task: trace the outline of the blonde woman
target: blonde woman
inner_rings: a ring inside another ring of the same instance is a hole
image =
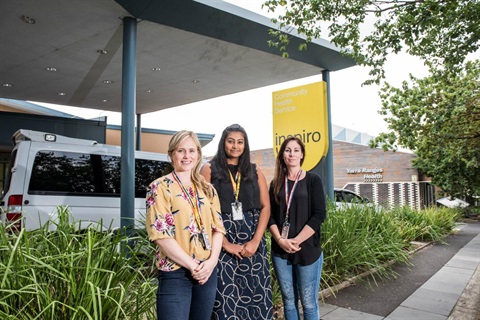
[[[201,146],[197,136],[194,132],[184,130],[175,134],[170,141],[168,152],[174,171],[155,180],[150,184],[146,199],[147,212],[146,227],[150,241],[157,245],[156,264],[158,269],[157,320],[183,320],[192,319],[205,320],[209,319],[213,308],[217,283],[217,263],[225,231],[221,216],[219,199],[214,187],[198,173],[202,158]]]

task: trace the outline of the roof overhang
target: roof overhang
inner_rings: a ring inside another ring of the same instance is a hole
[[[355,65],[354,61],[343,56],[338,50],[326,41],[320,40],[310,43],[307,50],[299,52],[296,48],[303,39],[293,35],[291,42],[290,59],[282,58],[278,49],[270,48],[267,43],[269,37],[268,30],[274,27],[268,18],[221,1],[165,0],[34,0],[0,1],[0,98],[34,101],[121,112],[122,92],[122,65],[123,17],[131,16],[137,19],[136,104],[136,113],[142,114],[319,74],[324,70],[336,71]]]

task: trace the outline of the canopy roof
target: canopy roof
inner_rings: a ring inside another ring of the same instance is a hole
[[[353,66],[355,62],[341,55],[338,50],[326,41],[319,40],[309,44],[307,51],[300,52],[296,48],[302,39],[294,36],[292,40],[289,59],[282,58],[278,49],[267,47],[268,30],[273,27],[268,18],[221,1],[169,0],[18,0],[12,1],[0,0],[0,98],[35,101],[120,112],[122,95],[122,64],[123,18],[129,16],[137,18],[137,58],[136,113],[143,114],[168,108],[319,74],[324,70],[334,71]]]

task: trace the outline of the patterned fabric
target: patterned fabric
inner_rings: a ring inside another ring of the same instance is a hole
[[[267,258],[267,254],[265,238],[262,238],[258,250],[252,257],[239,260],[234,256],[224,251],[221,252],[219,260],[218,269],[219,277],[217,287],[217,292],[212,319],[244,320],[259,319],[273,319],[273,308],[269,262]],[[244,212],[244,219],[239,221],[233,220],[231,214],[223,214],[225,228],[228,230],[226,236],[229,242],[236,243],[244,243],[250,240],[253,235],[258,222],[259,214],[259,210],[255,210],[248,212]]]
[[[273,308],[271,284],[270,267],[267,255],[265,237],[263,237],[256,253],[252,257],[240,259],[222,250],[219,258],[217,292],[212,319],[245,320],[273,319]],[[255,164],[251,164],[255,179],[249,181],[241,180],[240,197],[244,211],[244,220],[233,220],[231,207],[231,203],[234,201],[233,188],[230,180],[222,181],[219,177],[218,166],[211,162],[212,176],[212,182],[219,194],[220,202],[222,206],[222,218],[227,231],[226,238],[231,243],[242,244],[251,240],[256,230],[260,213],[259,208],[251,206],[260,206],[260,195]],[[232,175],[236,174],[238,167],[229,165]]]
[[[196,222],[193,209],[189,200],[183,192],[179,184],[175,182],[170,174],[157,179],[151,183],[147,192],[146,201],[146,227],[150,241],[154,241],[160,239],[172,238],[176,240],[185,252],[191,255],[192,258],[201,261],[206,260],[210,255],[210,250],[205,250],[199,240],[200,232]],[[210,240],[214,231],[225,233],[220,211],[220,205],[218,195],[214,189],[214,199],[211,201],[198,189],[200,213],[203,225]],[[173,271],[182,267],[171,260],[157,247],[156,258],[156,265],[159,270],[164,271]],[[184,186],[192,196],[194,196],[193,189],[191,186]]]

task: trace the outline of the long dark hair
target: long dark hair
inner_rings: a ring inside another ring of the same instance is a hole
[[[219,176],[221,180],[229,180],[229,171],[227,163],[227,158],[225,150],[225,142],[227,137],[229,133],[235,132],[239,132],[243,135],[244,139],[244,151],[240,157],[238,165],[238,169],[244,180],[253,180],[253,174],[251,168],[250,154],[250,150],[248,138],[247,134],[244,128],[238,124],[232,124],[224,129],[221,137],[219,142],[217,152],[210,162],[214,162],[220,169],[219,172]]]
[[[279,151],[276,158],[275,165],[274,176],[272,181],[275,199],[276,202],[279,203],[278,196],[279,193],[286,176],[288,173],[287,167],[285,163],[284,157],[284,153],[287,145],[290,141],[296,141],[299,145],[303,154],[303,157],[300,162],[300,165],[303,165],[304,160],[306,156],[305,146],[301,139],[297,137],[289,136],[291,137],[286,138],[282,143]]]

